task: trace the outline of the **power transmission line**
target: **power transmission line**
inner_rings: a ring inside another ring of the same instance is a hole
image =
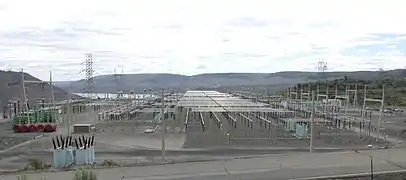
[[[93,72],[94,74],[93,65],[93,57],[92,53],[86,53],[86,59],[83,64],[84,64],[85,67],[83,71],[82,69],[82,72],[85,72],[85,77],[86,85],[84,89],[83,89],[85,94],[87,95],[87,98],[91,99],[94,92],[94,79]]]

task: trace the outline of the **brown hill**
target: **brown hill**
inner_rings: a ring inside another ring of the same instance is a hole
[[[2,107],[10,100],[18,99],[23,100],[23,92],[21,83],[22,76],[20,72],[6,71],[0,71],[0,107]],[[52,102],[51,90],[51,86],[48,84],[33,84],[25,83],[27,97],[29,102],[33,102],[33,103],[37,102],[41,99],[44,98],[46,102]],[[67,98],[67,93],[63,90],[55,86],[54,85],[54,90],[55,100],[58,101],[63,100]],[[40,81],[40,80],[30,75],[31,74],[24,73],[24,79],[31,81]],[[73,97],[78,99],[78,96]]]
[[[120,90],[127,92],[130,90],[141,92],[145,89],[151,88],[155,90],[162,88],[169,89],[181,89],[211,88],[220,87],[224,89],[237,89],[243,87],[251,87],[254,92],[256,87],[266,87],[271,91],[277,91],[282,90],[279,88],[286,88],[295,84],[313,82],[321,80],[332,80],[346,77],[361,80],[373,80],[383,78],[406,78],[406,69],[396,69],[382,72],[378,71],[364,71],[342,72],[328,72],[324,73],[312,72],[301,72],[297,71],[268,73],[223,73],[201,74],[190,76],[175,74],[120,74],[117,79],[112,75],[101,75],[94,78],[94,84],[95,92],[99,92],[103,93],[110,92],[116,92]],[[57,86],[73,92],[80,92],[87,85],[84,80],[77,81],[56,82]],[[263,88],[257,89],[264,92]]]

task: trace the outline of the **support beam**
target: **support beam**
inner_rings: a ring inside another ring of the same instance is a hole
[[[204,133],[205,129],[205,122],[203,117],[202,112],[199,112],[201,127],[202,125],[202,130]]]
[[[381,122],[383,118],[384,99],[385,93],[385,88],[383,84],[382,89],[382,95],[381,99],[377,99],[367,98],[367,87],[365,84],[364,91],[364,99],[362,113],[362,120],[366,119],[365,118],[366,108],[366,102],[373,102],[380,103],[380,107],[378,123],[376,139],[376,141],[379,141],[380,135]],[[385,142],[386,140],[386,133],[384,136]]]
[[[244,115],[240,113],[237,113],[238,115],[244,118],[248,121],[248,128],[249,126],[252,130],[253,126],[253,120]]]
[[[190,108],[187,108],[186,113],[185,122],[184,123],[186,133],[187,132],[189,120],[189,112]]]
[[[254,113],[251,112],[249,113],[262,121],[264,121],[266,123],[271,124],[272,122],[266,119],[265,119],[259,115],[258,115]]]
[[[165,105],[164,102],[165,102],[164,97],[165,99],[164,94],[164,89],[162,89],[161,100],[161,119],[163,126],[162,134],[161,138],[162,154],[162,158],[165,162],[166,158],[166,146],[165,142],[166,130],[165,110],[164,112]]]
[[[311,121],[310,128],[311,132],[310,137],[310,152],[313,152],[313,144],[315,132],[314,119],[315,121],[315,105],[314,98],[315,94],[313,90],[312,95],[312,104],[311,111],[312,109],[311,116]]]
[[[217,127],[221,130],[219,131],[223,131],[222,126],[223,126],[220,120],[217,115],[213,112],[213,111],[209,106],[210,111],[213,115],[215,118],[214,119],[216,122]]]

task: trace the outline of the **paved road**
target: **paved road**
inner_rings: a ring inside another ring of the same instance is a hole
[[[99,180],[117,180],[122,178],[126,180],[157,179],[169,179],[173,180],[178,179],[236,179],[285,179],[302,178],[314,176],[336,175],[352,173],[362,173],[369,172],[370,164],[370,160],[369,156],[372,156],[374,160],[374,167],[375,171],[397,170],[406,168],[406,151],[403,149],[392,149],[390,150],[379,150],[363,151],[359,153],[353,152],[325,153],[302,153],[282,155],[271,155],[253,158],[238,159],[225,161],[198,162],[136,167],[117,168],[111,169],[95,170],[98,175]],[[29,180],[40,180],[42,175],[50,179],[71,180],[73,172],[58,172],[56,173],[51,173],[31,174]],[[15,176],[9,175],[4,177],[4,180],[15,180]]]

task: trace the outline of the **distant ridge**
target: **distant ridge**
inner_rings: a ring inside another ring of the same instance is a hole
[[[0,71],[0,99],[1,111],[3,110],[2,108],[9,100],[18,99],[23,100],[23,93],[21,83],[21,73],[12,71]],[[36,102],[43,97],[47,102],[51,102],[51,88],[49,84],[41,85],[43,84],[26,84],[25,86],[28,100],[32,102]],[[67,95],[65,91],[60,88],[54,86],[54,93],[56,101],[66,99]],[[30,74],[24,73],[24,79],[32,81],[40,81],[39,79],[32,76]],[[79,98],[79,96],[75,96],[72,98]]]
[[[134,90],[141,92],[148,87],[154,89],[161,88],[174,89],[198,88],[238,86],[275,86],[282,85],[287,86],[298,83],[317,81],[321,80],[342,78],[345,76],[352,78],[366,80],[370,80],[383,77],[397,78],[406,77],[406,69],[397,69],[383,72],[377,71],[365,71],[343,72],[326,72],[322,75],[317,72],[309,72],[291,71],[272,73],[208,73],[190,76],[175,74],[160,73],[158,74],[121,74],[118,82],[114,79],[112,75],[101,75],[94,78],[95,92],[116,92],[120,89],[125,91]],[[85,86],[85,82],[83,79],[78,81],[72,81],[56,82],[56,85],[66,90],[69,90],[73,92],[80,92]]]

